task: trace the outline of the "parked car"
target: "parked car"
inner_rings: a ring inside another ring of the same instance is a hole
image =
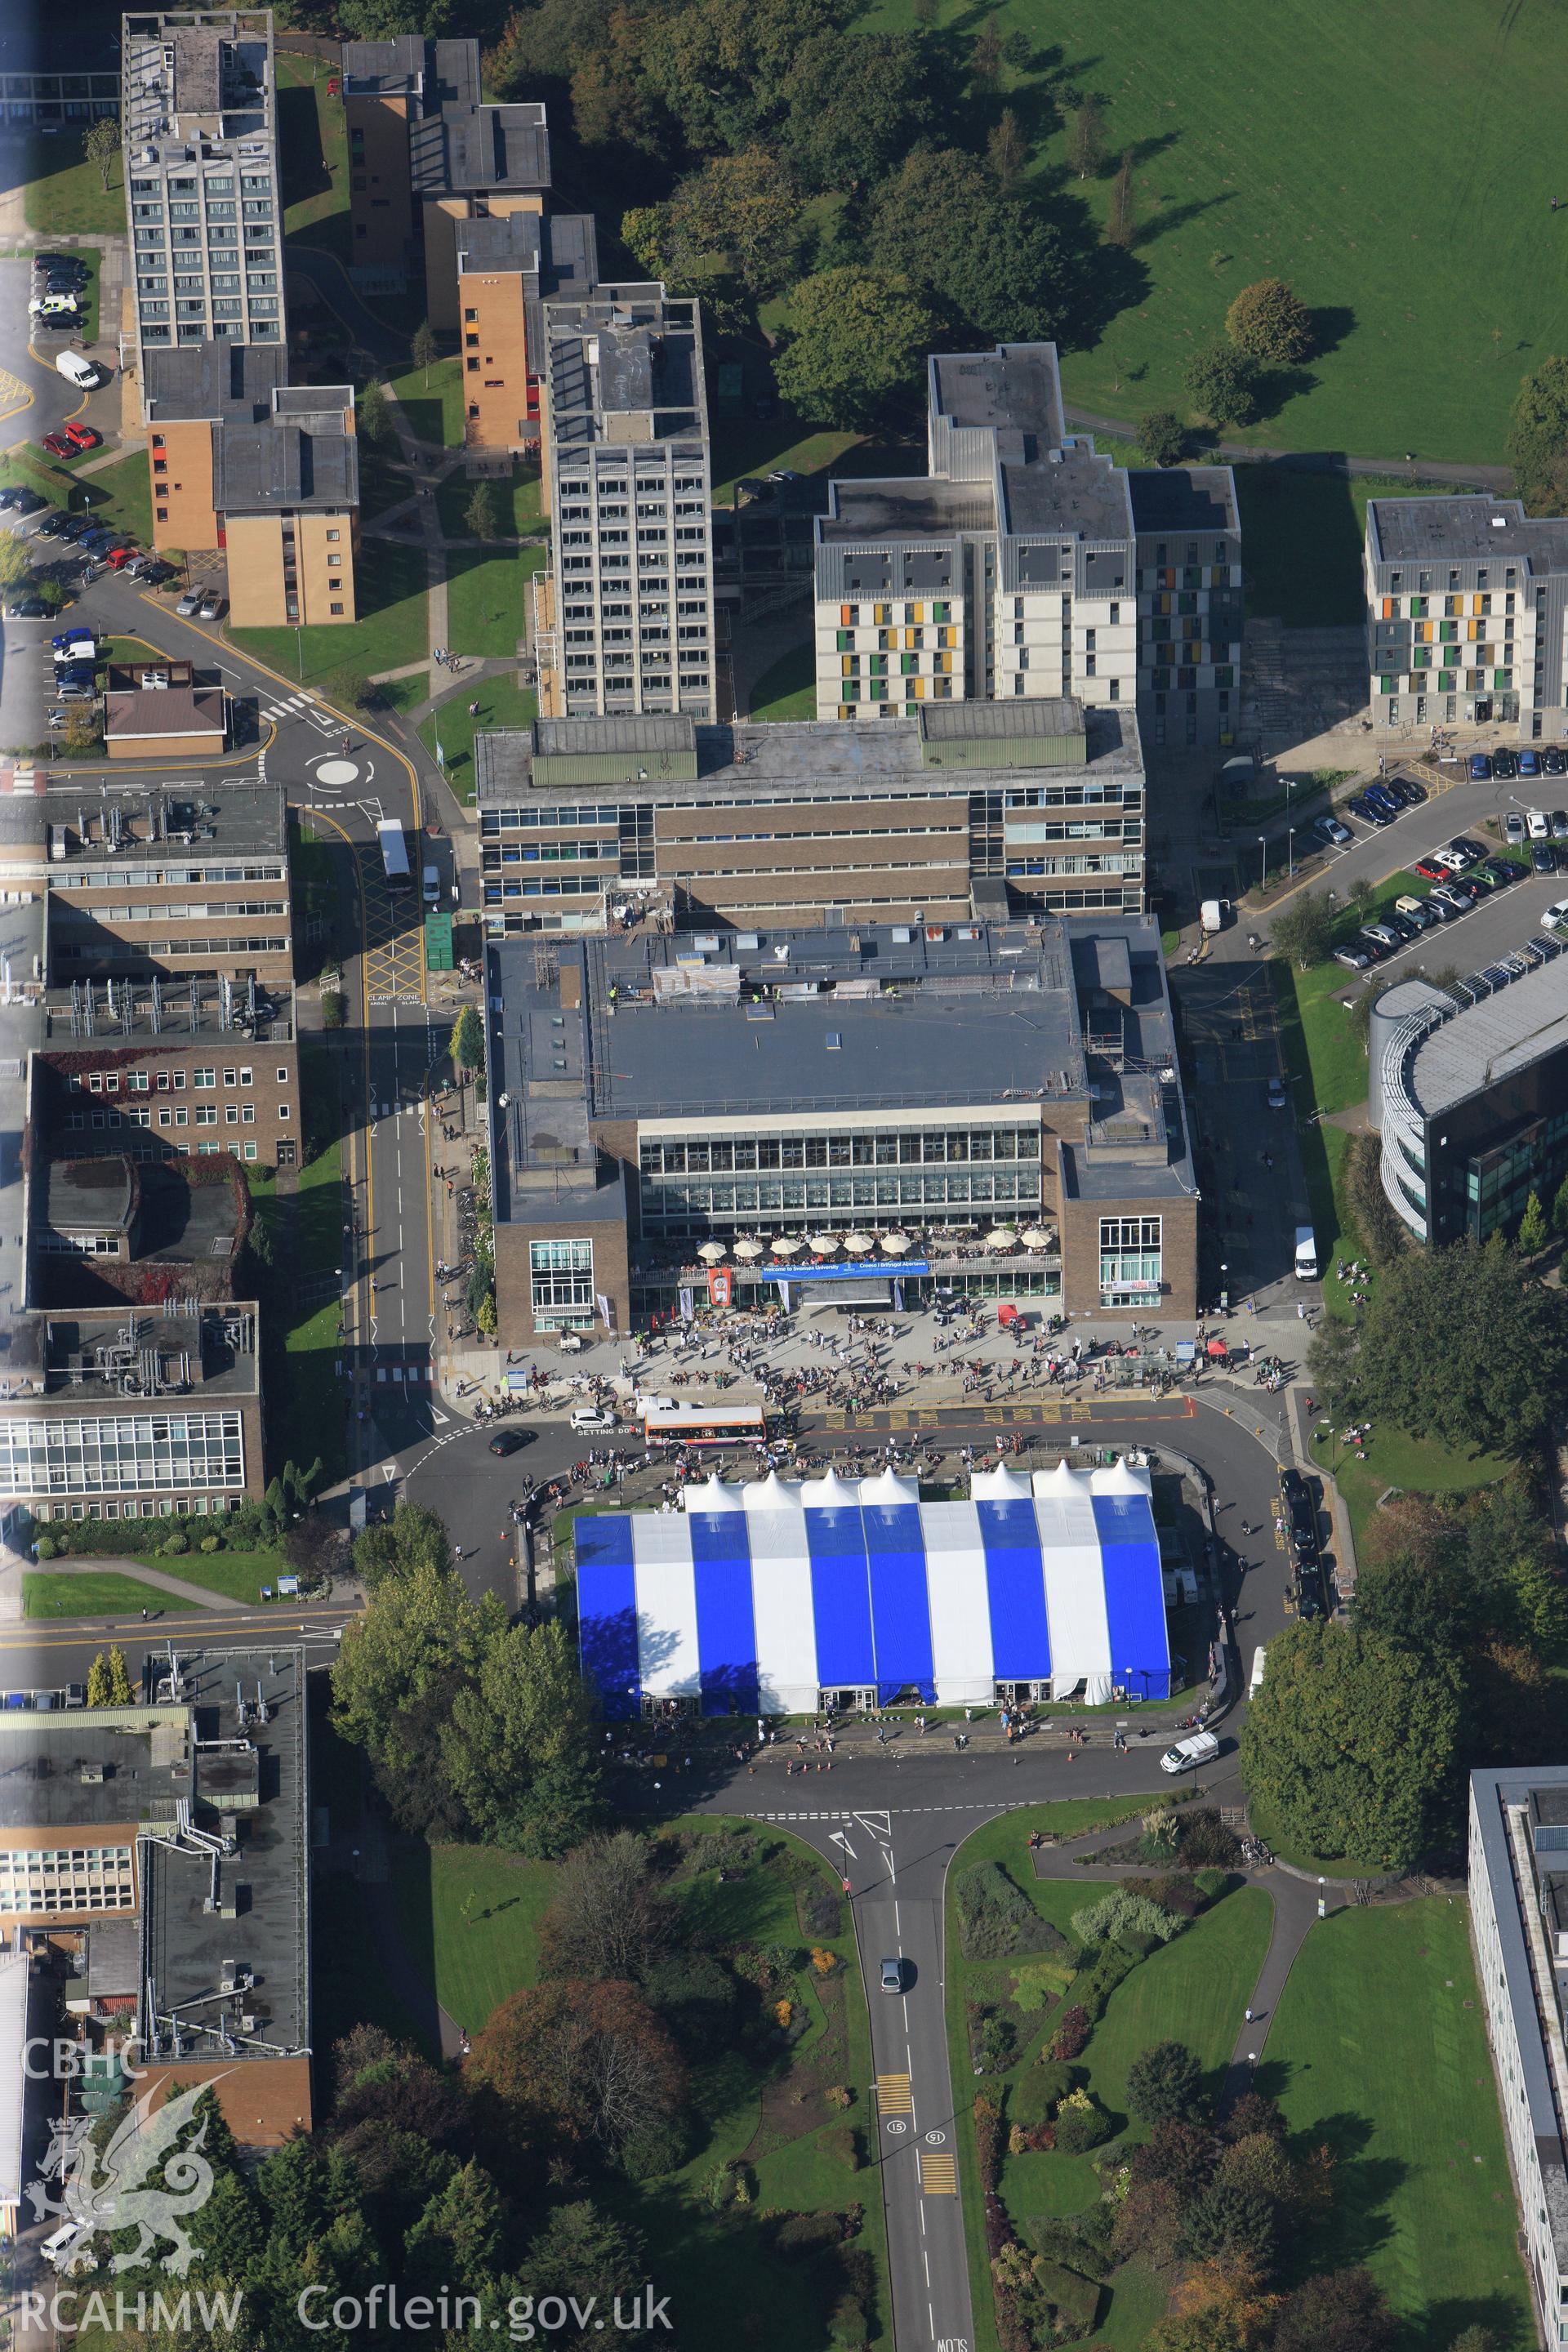
[[[1459,835],[1452,838],[1447,845],[1451,851],[1460,856],[1467,866],[1479,861],[1487,855],[1486,845],[1471,836]]]
[[[1547,747],[1542,753],[1542,772],[1549,775],[1560,775],[1568,774],[1568,752],[1558,747]]]
[[[1280,1110],[1289,1108],[1289,1094],[1283,1079],[1276,1074],[1268,1080],[1268,1102],[1270,1109]]]
[[[1491,761],[1486,753],[1476,752],[1470,756],[1468,772],[1471,781],[1489,780],[1493,772]]]
[[[1549,874],[1558,871],[1558,859],[1556,851],[1549,842],[1537,841],[1531,847],[1531,867],[1536,874]]]
[[[1518,765],[1519,774],[1521,779],[1533,779],[1541,773],[1540,756],[1533,749],[1526,748],[1518,753]]]
[[[1520,878],[1520,868],[1500,858],[1488,860],[1479,871],[1489,878],[1493,887],[1506,887]]]
[[[1568,927],[1568,898],[1563,898],[1548,907],[1539,919],[1542,930],[1552,932]]]
[[[1412,941],[1417,935],[1417,927],[1398,911],[1390,909],[1379,919],[1381,927],[1392,932],[1400,945]]]
[[[71,253],[43,251],[33,255],[33,267],[37,269],[46,269],[60,268],[80,270],[85,274],[85,265],[79,256]]]
[[[63,458],[74,454],[73,446],[62,432],[54,432],[44,436],[40,446],[52,457]]]
[[[1525,812],[1526,835],[1532,840],[1548,838],[1550,835],[1550,820],[1544,811],[1532,807]]]
[[[43,511],[47,503],[41,495],[24,486],[17,486],[13,496],[7,499],[5,509],[19,519],[25,520]]]
[[[1440,894],[1440,890],[1435,890],[1423,904],[1428,919],[1440,925],[1453,919],[1461,909]]]
[[[1429,927],[1434,919],[1429,912],[1426,902],[1412,895],[1404,895],[1395,901],[1395,908],[1401,918],[1409,925],[1413,931],[1420,931]]]
[[[1351,843],[1354,837],[1349,828],[1331,815],[1324,815],[1314,822],[1312,830],[1330,845],[1343,846]]]
[[[1376,805],[1384,807],[1392,814],[1397,815],[1404,805],[1402,798],[1386,781],[1381,780],[1367,785],[1364,793]]]
[[[1333,960],[1347,970],[1359,972],[1368,969],[1373,961],[1370,950],[1363,945],[1348,944],[1333,950]]]
[[[1525,836],[1525,827],[1523,814],[1516,809],[1510,809],[1503,814],[1503,829],[1505,840],[1511,843],[1521,843]]]
[[[1411,778],[1403,776],[1398,782],[1398,787],[1405,796],[1407,805],[1414,807],[1425,804],[1427,795],[1425,787]]]
[[[84,451],[99,446],[103,436],[94,428],[79,420],[74,419],[68,422],[62,428],[66,436],[76,449]]]
[[[202,602],[202,592],[191,589],[180,598],[175,608],[177,617],[193,618],[199,611]]]
[[[49,608],[39,596],[26,594],[9,601],[5,606],[5,617],[9,619],[41,619],[47,617]]]
[[[1289,1535],[1294,1547],[1300,1555],[1315,1555],[1318,1549],[1318,1519],[1316,1501],[1311,1487],[1297,1468],[1288,1465],[1279,1472],[1279,1489]]]
[[[56,365],[58,371],[80,390],[96,389],[103,380],[97,367],[80,352],[73,350],[63,350],[57,355]]]
[[[123,546],[117,546],[110,551],[106,558],[107,565],[112,570],[122,570],[132,559],[135,550]]]
[[[1384,828],[1393,822],[1393,816],[1387,809],[1373,802],[1366,793],[1351,797],[1347,804],[1353,814],[1380,829]]]
[[[1357,944],[1363,947],[1371,961],[1374,964],[1383,961],[1389,951],[1388,946],[1374,929],[1364,928],[1357,935]]]
[[[214,591],[204,596],[199,610],[199,617],[205,622],[214,622],[219,619],[226,607],[225,599]]]
[[[57,510],[44,519],[37,526],[37,537],[47,539],[63,537],[68,519],[61,509]]]
[[[1440,862],[1436,854],[1429,854],[1415,863],[1413,871],[1420,877],[1435,883],[1446,880],[1453,869],[1445,862]]]
[[[1555,841],[1568,839],[1568,810],[1558,808],[1549,812],[1549,817],[1552,838]]]
[[[51,642],[53,651],[59,652],[79,645],[93,646],[96,642],[95,632],[86,625],[77,625],[54,634]]]
[[[1492,756],[1492,773],[1495,778],[1509,781],[1516,778],[1519,772],[1518,756],[1510,750],[1504,748],[1497,750]]]

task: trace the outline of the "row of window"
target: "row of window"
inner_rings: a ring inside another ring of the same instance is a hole
[[[209,958],[234,958],[286,953],[289,945],[287,936],[189,938],[136,940],[137,953],[148,959]],[[51,953],[58,961],[95,961],[113,952],[113,940],[74,943],[63,939],[51,944]]]
[[[257,864],[209,865],[140,867],[115,866],[60,874],[49,873],[50,890],[90,891],[104,888],[172,887],[195,884],[279,882],[285,878],[285,868],[280,860]],[[162,446],[155,436],[153,446]]]
[[[237,1487],[243,1484],[241,1423],[237,1411],[166,1414],[141,1413],[112,1418],[0,1417],[0,1494],[23,1496],[40,1491],[122,1492],[178,1486]]]
[[[840,1177],[759,1179],[753,1181],[663,1181],[643,1187],[642,1215],[645,1225],[661,1225],[693,1214],[814,1214],[831,1210],[927,1210],[939,1207],[973,1208],[1039,1203],[1042,1189],[1038,1171],[999,1169]]]
[[[67,1075],[68,1091],[114,1094],[118,1093],[122,1074],[129,1092],[184,1091],[188,1073],[184,1068],[150,1073],[146,1070],[72,1072]],[[254,1078],[251,1066],[234,1066],[222,1068],[222,1084],[226,1088],[250,1086]],[[194,1090],[214,1089],[219,1076],[217,1065],[193,1068],[188,1074]],[[276,1080],[280,1086],[289,1083],[290,1073],[287,1066],[276,1066]],[[155,1087],[149,1083],[155,1077]]]
[[[644,1177],[679,1173],[764,1170],[1039,1160],[1041,1140],[1037,1128],[968,1129],[841,1132],[753,1138],[710,1138],[704,1140],[642,1140],[638,1163]]]
[[[60,917],[69,920],[133,924],[156,920],[192,920],[258,918],[283,919],[289,913],[286,901],[247,900],[180,902],[159,899],[78,908],[67,906],[58,910]]]
[[[1007,878],[1098,874],[1136,874],[1142,870],[1142,859],[1138,853],[1119,852],[1103,855],[1081,854],[1052,858],[1040,856],[1009,856],[1005,865]]]
[[[127,1110],[94,1108],[90,1116],[91,1128],[100,1130],[126,1120],[144,1128],[153,1125],[153,1108],[132,1106]],[[223,1123],[227,1126],[252,1125],[256,1122],[256,1107],[249,1102],[241,1104],[227,1103],[223,1107]],[[184,1107],[158,1107],[155,1124],[162,1129],[184,1128],[193,1121]],[[198,1128],[218,1125],[218,1106],[196,1105],[193,1123]],[[88,1113],[79,1108],[68,1110],[66,1124],[68,1130],[80,1131],[88,1128]],[[279,1122],[287,1124],[291,1115],[288,1101],[276,1106]]]

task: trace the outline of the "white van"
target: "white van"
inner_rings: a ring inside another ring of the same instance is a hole
[[[79,389],[89,390],[97,388],[103,380],[98,368],[80,352],[73,350],[65,350],[57,354],[56,368],[68,381]]]
[[[1266,1645],[1261,1645],[1255,1650],[1248,1689],[1248,1700],[1256,1697],[1264,1682],[1266,1654]]]
[[[1226,910],[1229,901],[1216,898],[1202,902],[1200,909],[1201,928],[1205,934],[1217,934],[1224,927]]]
[[[571,1428],[574,1432],[612,1431],[616,1427],[616,1416],[613,1411],[593,1407],[580,1407],[573,1410],[570,1418]]]
[[[1298,1278],[1309,1280],[1317,1278],[1319,1269],[1314,1230],[1309,1225],[1295,1228],[1294,1270]]]
[[[1161,1767],[1164,1772],[1174,1775],[1213,1761],[1219,1755],[1219,1741],[1215,1735],[1206,1731],[1193,1735],[1180,1741],[1162,1755]]]
[[[52,2266],[58,2266],[80,2239],[87,2233],[79,2222],[65,2223],[43,2242],[39,2249],[42,2258]],[[89,2268],[97,2268],[96,2262],[89,2258],[85,2266]]]

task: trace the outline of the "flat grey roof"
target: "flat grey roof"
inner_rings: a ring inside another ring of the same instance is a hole
[[[954,481],[937,477],[829,479],[829,512],[818,521],[823,543],[849,542],[858,538],[987,531],[995,528],[995,506],[988,481]]]
[[[216,858],[250,852],[279,856],[286,848],[286,808],[282,783],[231,781],[226,776],[212,784],[105,784],[83,778],[46,803],[36,803],[41,824],[58,833],[65,856],[50,860],[50,872],[78,864],[108,863],[129,867],[129,852],[152,851],[158,862],[201,863],[195,851]],[[174,690],[147,690],[140,699],[171,700]],[[84,840],[79,827],[84,817],[91,830],[91,838]]]
[[[1013,536],[1058,532],[1090,540],[1126,540],[1133,533],[1126,472],[1110,458],[1098,456],[1085,444],[1057,450],[1025,446],[1014,457],[1003,447],[1001,467],[1005,527]]]
[[[237,512],[319,508],[336,509],[354,505],[358,499],[358,455],[356,436],[341,428],[324,431],[307,427],[292,418],[279,417],[261,425],[226,425],[215,443],[214,502],[220,509]]]
[[[350,95],[415,95],[421,89],[426,68],[426,40],[419,35],[400,35],[384,40],[344,42],[342,48],[344,89]]]
[[[269,413],[274,393],[286,383],[288,354],[284,346],[208,341],[197,344],[148,348],[142,354],[144,397],[152,422],[210,418],[263,421]]]
[[[416,194],[435,194],[444,191],[531,191],[547,189],[551,184],[550,142],[543,105],[536,103],[486,105],[453,101],[443,105],[438,112],[410,123],[410,180]]]
[[[96,1724],[90,1712],[64,1716],[7,1710],[0,1735],[0,1827],[83,1828],[154,1819],[172,1820],[176,1799],[188,1786],[188,1768],[174,1760],[184,1744],[177,1736],[179,1709],[166,1706],[151,1711],[146,1729]],[[169,1727],[169,1736],[156,1741],[152,1729],[153,1714]],[[83,1779],[83,1771],[103,1777]]]
[[[1229,467],[1176,467],[1168,468],[1133,468],[1129,475],[1134,525],[1138,532],[1237,532],[1239,522],[1233,473]]]
[[[585,719],[542,719],[534,721],[531,731],[534,749],[540,756],[587,756],[614,751],[640,752],[690,751],[695,745],[696,725],[689,714],[647,714]]]
[[[1481,562],[1499,556],[1528,559],[1533,571],[1568,570],[1568,520],[1527,518],[1521,501],[1480,494],[1468,497],[1456,495],[1369,501],[1367,527],[1375,562]]]
[[[1056,345],[1047,343],[1002,345],[988,352],[934,355],[931,363],[932,384],[939,410],[961,428],[1013,428],[1031,432],[1045,441],[1060,443],[1064,430]]]
[[[837,792],[871,789],[925,796],[1046,781],[1141,778],[1144,772],[1133,704],[1091,708],[1045,698],[1014,704],[958,702],[927,708],[922,720],[804,721],[696,726],[699,782],[658,776],[601,785],[572,783],[570,791],[668,802],[708,793],[831,798]],[[1072,733],[1079,711],[1088,740],[1085,763],[1044,770],[1007,765],[948,767],[922,758],[922,724],[929,742]],[[534,789],[529,730],[493,730],[475,735],[478,800],[486,806],[520,799]],[[631,734],[617,749],[658,751],[636,732],[649,726],[684,728],[689,722],[678,719],[551,721],[552,729],[613,727]],[[562,750],[611,749],[597,739],[560,743]],[[689,738],[671,737],[671,751]]]
[[[85,1229],[123,1231],[129,1224],[137,1193],[130,1161],[120,1156],[91,1160],[45,1160],[41,1171],[37,1211],[38,1224],[64,1232]]]
[[[163,1411],[247,1399],[259,1394],[257,1307],[249,1302],[199,1307],[194,1311],[131,1306],[50,1312],[41,1318],[46,1393],[52,1409],[89,1407],[96,1414],[145,1413],[156,1399]],[[121,1375],[108,1364],[96,1361],[99,1349],[128,1348],[133,1360],[156,1367],[158,1383],[128,1393]],[[233,1333],[247,1325],[249,1345],[237,1344]],[[180,1387],[183,1370],[189,1367],[190,1386]]]
[[[221,982],[149,974],[133,978],[117,975],[111,982],[103,977],[49,986],[46,993],[45,1030],[50,1064],[68,1067],[67,1057],[73,1044],[89,1051],[93,1042],[153,1035],[170,1039],[224,1033],[235,1044],[289,1043],[294,1035],[292,987],[289,982],[255,983],[253,1015],[249,983],[233,983],[226,1000]],[[135,953],[121,939],[106,942],[105,952],[123,961]]]
[[[641,420],[649,419],[654,441],[700,434],[706,413],[697,302],[684,298],[666,299],[658,287],[600,288],[590,299],[551,301],[544,306],[546,345],[543,371],[549,381],[552,431],[560,457],[582,441],[645,446],[651,436]],[[637,418],[636,428],[628,431],[622,419]]]
[[[1568,1045],[1568,971],[1560,958],[1462,1011],[1433,1030],[1416,1047],[1408,1067],[1405,1085],[1415,1105],[1425,1117],[1433,1118]]]

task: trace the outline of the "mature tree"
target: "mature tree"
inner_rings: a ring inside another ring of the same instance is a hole
[[[631,2229],[585,2198],[556,2207],[539,2233],[531,2242],[520,2271],[520,2282],[538,2305],[542,2296],[554,2295],[584,2310],[592,2304],[600,2312],[611,2310],[619,2296],[629,2313],[632,2298],[647,2275],[640,2240]],[[568,2337],[562,2340],[561,2352],[579,2352]],[[584,2336],[581,2352],[588,2352],[588,2338]]]
[[[650,2120],[681,2108],[687,2082],[672,2040],[643,1997],[628,1983],[554,1979],[510,1997],[498,2007],[473,2042],[466,2073],[494,2094],[531,2146],[543,2151],[558,2141],[581,2146],[594,2143],[616,2158]]]
[[[1136,230],[1135,202],[1132,157],[1130,151],[1123,152],[1113,183],[1106,230],[1107,241],[1121,249],[1130,248],[1133,243]]]
[[[89,1708],[106,1707],[113,1704],[110,1693],[110,1688],[108,1659],[102,1651],[96,1654],[89,1666],[87,1681],[87,1704]]]
[[[1270,277],[1243,289],[1230,304],[1226,320],[1226,331],[1235,347],[1266,367],[1300,364],[1311,355],[1314,341],[1311,312],[1284,280]]]
[[[1183,380],[1194,411],[1217,429],[1254,423],[1259,412],[1259,371],[1256,362],[1227,341],[1216,341],[1197,349],[1187,364]]]
[[[1138,444],[1140,454],[1150,464],[1163,468],[1179,465],[1186,453],[1187,429],[1174,412],[1167,409],[1146,413],[1138,422]]]
[[[745,149],[776,123],[786,109],[789,70],[808,40],[846,22],[847,12],[839,0],[703,0],[703,5],[650,13],[638,26],[639,82],[675,120],[690,152],[700,155]]]
[[[1004,196],[984,164],[959,150],[941,148],[917,151],[875,192],[870,212],[870,252],[875,262],[928,290],[955,325],[992,340],[1051,340],[1066,331],[1078,290],[1079,268],[1058,227],[1023,198]]]
[[[872,425],[899,394],[911,393],[936,331],[929,310],[905,280],[891,276],[847,266],[818,272],[797,285],[790,304],[788,334],[773,362],[779,390],[803,419],[847,430],[864,430]]]
[[[1134,2179],[1169,2182],[1185,2200],[1203,2193],[1213,2175],[1215,2162],[1212,2132],[1182,2118],[1170,2118],[1155,2121],[1148,2140],[1133,2151],[1131,2162]]]
[[[1542,1284],[1499,1235],[1484,1245],[1468,1237],[1440,1250],[1404,1252],[1382,1275],[1365,1315],[1359,1375],[1361,1394],[1370,1413],[1390,1417],[1416,1436],[1431,1436],[1462,1454],[1482,1450],[1519,1456],[1530,1451],[1546,1427],[1568,1370],[1568,1297]]]
[[[1376,2282],[1364,2267],[1310,2276],[1286,2298],[1278,2314],[1274,2340],[1277,2352],[1388,2352],[1396,2333],[1396,2323]]]
[[[664,211],[668,248],[677,276],[685,280],[707,257],[725,256],[747,289],[754,293],[774,287],[789,277],[801,207],[801,199],[789,169],[766,149],[755,144],[735,154],[718,156],[679,183]]]
[[[1199,2261],[1175,2285],[1169,2315],[1155,2326],[1146,2340],[1151,2352],[1259,2352],[1268,2340],[1279,2298],[1264,2294],[1257,2270],[1241,2255],[1223,2262]]]
[[[1351,910],[1364,921],[1370,917],[1376,903],[1377,894],[1376,888],[1370,877],[1364,874],[1357,874],[1352,881],[1346,895]]]
[[[1269,935],[1273,950],[1305,971],[1326,959],[1332,942],[1335,915],[1324,895],[1309,889],[1285,904],[1270,919]]]
[[[482,1069],[485,1062],[485,1042],[483,1025],[474,1007],[465,1003],[458,1016],[449,1039],[449,1055],[456,1068],[471,1071]]]
[[[1551,1214],[1552,1227],[1560,1239],[1568,1239],[1568,1176],[1565,1176],[1558,1189],[1553,1200]]]
[[[1269,1643],[1268,1675],[1250,1706],[1242,1734],[1242,1760],[1247,1785],[1281,1824],[1290,1843],[1308,1852],[1391,1868],[1411,1865],[1425,1852],[1450,1813],[1460,1725],[1460,1680],[1451,1657],[1423,1655],[1379,1633],[1319,1622],[1290,1625]]]
[[[135,1697],[128,1670],[124,1650],[117,1644],[110,1646],[107,1667],[110,1696],[107,1704],[121,1708],[133,1705]]]
[[[315,1508],[310,1508],[290,1525],[284,1538],[284,1554],[290,1569],[307,1588],[319,1585],[340,1571],[344,1563],[347,1549],[342,1529]]]
[[[438,1516],[422,1505],[399,1502],[391,1517],[371,1524],[354,1540],[352,1556],[354,1571],[373,1591],[387,1579],[404,1576],[420,1569],[441,1574],[452,1567],[451,1545],[444,1524]]]
[[[1289,2205],[1296,2189],[1296,2170],[1279,2135],[1267,2130],[1231,2140],[1221,2158],[1215,2177],[1216,2183],[1264,2196],[1281,2212]]]
[[[1371,1639],[1398,1642],[1420,1657],[1441,1655],[1454,1660],[1474,1622],[1478,1596],[1464,1564],[1463,1545],[1458,1532],[1448,1558],[1420,1559],[1405,1551],[1363,1561],[1359,1566],[1353,1612],[1355,1625]]]
[[[105,116],[93,121],[83,135],[82,149],[84,159],[96,166],[100,172],[102,190],[107,194],[110,188],[114,164],[120,155],[121,143],[118,119]]]
[[[394,437],[393,419],[384,384],[378,378],[371,377],[358,392],[356,399],[356,427],[359,437],[374,446],[390,442]]]
[[[1531,514],[1561,514],[1568,489],[1568,357],[1549,356],[1537,370],[1523,378],[1511,412],[1505,450],[1513,469],[1515,490]]]
[[[1083,99],[1071,114],[1068,130],[1068,155],[1070,167],[1080,180],[1097,175],[1103,163],[1105,155],[1103,110],[1098,100],[1090,96]]]
[[[560,1854],[591,1826],[602,1807],[597,1721],[592,1691],[581,1672],[573,1640],[558,1620],[533,1626],[516,1624],[488,1639],[476,1681],[455,1697],[444,1752],[446,1778],[480,1835],[539,1859]]]
[[[1167,2266],[1175,2260],[1182,2235],[1183,2219],[1189,2200],[1187,2189],[1167,2179],[1139,2179],[1135,2173],[1125,2197],[1116,2208],[1111,2252],[1117,2263],[1136,2259],[1156,2268]]]
[[[1241,2094],[1228,2108],[1220,2125],[1220,2135],[1227,2143],[1265,2134],[1281,2142],[1286,2138],[1288,2129],[1284,2116],[1276,2100],[1254,2089]]]
[[[1374,1133],[1365,1129],[1351,1138],[1342,1169],[1342,1186],[1344,1200],[1367,1256],[1374,1267],[1384,1269],[1400,1254],[1406,1241],[1405,1228],[1391,1204],[1383,1185],[1381,1139]]]
[[[807,189],[851,191],[878,183],[917,144],[938,134],[943,111],[936,85],[936,51],[920,33],[889,34],[834,29],[806,40],[792,65],[784,88],[789,114],[781,134],[784,152]],[[1008,116],[1021,148],[1016,118]]]
[[[1521,1255],[1528,1258],[1537,1256],[1545,1246],[1549,1236],[1547,1218],[1539,1196],[1533,1190],[1528,1197],[1517,1236],[1517,1245]]]
[[[1455,2336],[1448,2352],[1500,2352],[1498,2340],[1492,2331],[1478,2324],[1467,2327]]]
[[[442,1702],[438,1722],[444,1722],[455,1690],[477,1676],[487,1643],[505,1628],[505,1612],[493,1592],[473,1603],[456,1572],[426,1562],[382,1582],[362,1614],[347,1624],[331,1674],[335,1725],[341,1735],[366,1749],[378,1771],[395,1778],[428,1763],[428,1725],[412,1709],[429,1694]]]
[[[1224,2264],[1239,2260],[1266,2274],[1272,2263],[1279,2234],[1279,2214],[1273,2198],[1249,2186],[1237,2185],[1219,2178],[1188,2210],[1184,2226],[1184,2243],[1191,2254]]]
[[[1314,1397],[1321,1402],[1322,1408],[1333,1415],[1348,1408],[1356,1394],[1361,1358],[1361,1328],[1332,1316],[1325,1316],[1314,1331],[1307,1348],[1306,1369]]]
[[[541,1967],[546,1976],[645,1982],[651,1969],[678,1941],[678,1923],[668,1897],[651,1877],[647,1841],[628,1830],[591,1837],[564,1857],[554,1875],[552,1899],[541,1928]]]
[[[1016,111],[1011,108],[1005,108],[986,137],[986,163],[1000,192],[1005,197],[1017,193],[1027,169],[1029,151]]]
[[[335,2122],[345,2129],[363,2124],[392,2124],[414,2133],[427,2146],[451,2153],[464,2143],[471,2123],[468,2097],[460,2084],[406,2045],[396,2042],[381,2028],[361,2023],[335,2044],[332,2053],[336,2090]]]
[[[465,527],[469,534],[482,541],[494,536],[496,526],[494,497],[489,483],[481,478],[475,485],[465,505],[464,515]]]
[[[495,2280],[505,2243],[505,2225],[500,2198],[494,2180],[480,2164],[470,2158],[432,2197],[406,2236],[404,2248],[410,2284],[436,2294],[449,2284],[459,2294],[482,2295]]]
[[[422,370],[425,385],[428,387],[430,368],[437,362],[438,356],[438,346],[428,320],[425,320],[416,327],[411,339],[410,352],[412,365]]]
[[[970,51],[969,67],[970,79],[978,87],[988,89],[994,87],[999,79],[1005,46],[1002,35],[994,22],[987,21],[974,39]]]
[[[1203,2111],[1202,2071],[1193,2053],[1178,2041],[1167,2040],[1147,2047],[1132,2063],[1127,2077],[1127,2102],[1131,2114],[1151,2124],[1191,2120]]]

